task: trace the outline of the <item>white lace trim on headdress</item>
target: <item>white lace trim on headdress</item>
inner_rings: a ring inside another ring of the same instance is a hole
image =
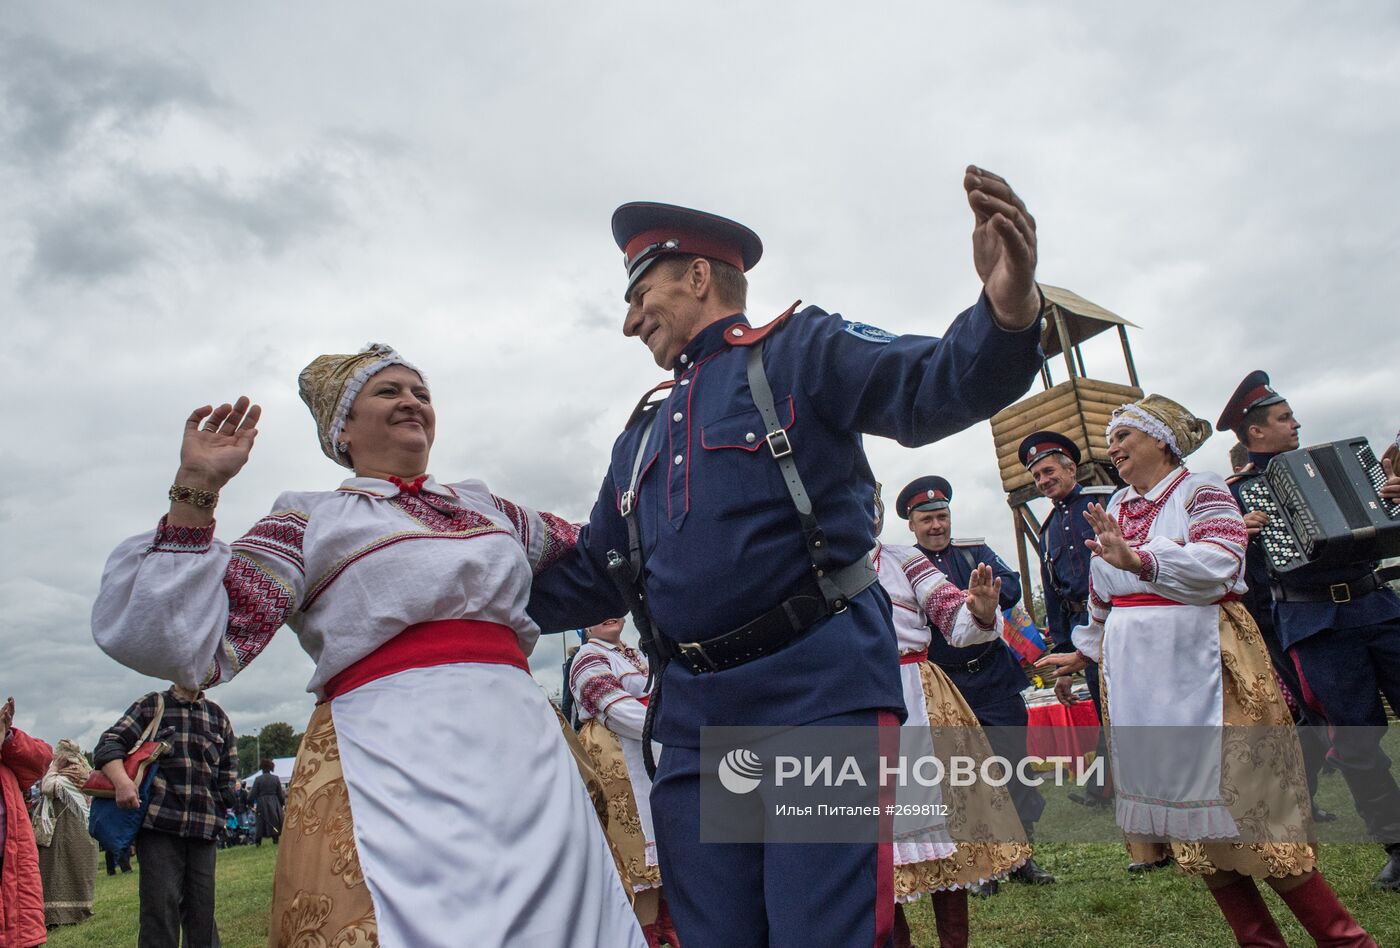
[[[1127,426],[1141,431],[1158,440],[1164,441],[1178,458],[1182,456],[1181,450],[1173,433],[1165,423],[1133,403],[1127,403],[1116,409],[1112,418],[1105,431],[1106,439],[1117,428]]]
[[[374,343],[370,343],[360,350],[363,353],[382,351],[383,357],[358,369],[349,380],[336,407],[329,430],[329,438],[336,451],[340,453],[340,438],[352,404],[365,383],[376,374],[391,365],[401,365],[417,373],[426,385],[428,380],[422,371],[399,355],[392,347]]]

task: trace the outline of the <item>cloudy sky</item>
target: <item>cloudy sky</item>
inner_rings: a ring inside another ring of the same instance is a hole
[[[1118,4],[721,3],[676,4],[6,4],[0,22],[0,362],[8,401],[0,483],[0,694],[17,697],[18,724],[50,740],[72,735],[88,745],[150,681],[111,662],[92,644],[88,616],[106,555],[121,538],[153,527],[175,470],[181,422],[194,406],[247,393],[265,406],[256,453],[219,504],[220,534],[230,540],[265,512],[280,490],[333,488],[343,473],[320,455],[294,376],[315,354],[389,341],[428,371],[440,415],[433,469],[443,479],[477,476],[511,499],[579,519],[587,515],[612,440],[639,394],[662,376],[638,342],[621,337],[623,271],[607,225],[616,204],[645,198],[702,207],[747,222],[763,236],[767,253],[751,277],[751,318],[761,323],[798,298],[896,332],[937,333],[977,296],[960,172],[971,161],[1006,175],[1039,219],[1042,277],[1139,323],[1134,346],[1143,382],[1211,419],[1246,370],[1267,367],[1316,442],[1362,432],[1378,444],[1400,424],[1395,385],[1400,123],[1400,15],[1383,3],[1172,4],[1169,18]],[[920,451],[869,440],[875,471],[893,490],[921,473],[944,472],[957,486],[956,533],[982,534],[1011,558],[1010,526],[986,424]],[[305,726],[311,664],[286,629],[251,669],[214,693],[243,734],[275,719]],[[1086,347],[1091,375],[1126,380],[1112,337]],[[1213,438],[1193,465],[1222,471],[1230,439]],[[542,683],[557,688],[557,638],[536,654]]]

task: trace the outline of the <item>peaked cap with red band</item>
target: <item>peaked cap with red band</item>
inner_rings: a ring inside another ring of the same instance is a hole
[[[1244,416],[1252,409],[1285,402],[1287,400],[1271,387],[1269,376],[1263,370],[1256,370],[1245,377],[1227,403],[1216,424],[1216,431],[1236,430],[1243,422]]]
[[[953,490],[950,484],[945,478],[938,476],[925,476],[911,482],[903,488],[898,497],[896,505],[896,512],[900,518],[907,519],[916,511],[928,511],[949,508]]]
[[[1022,464],[1028,469],[1043,458],[1056,453],[1068,458],[1077,465],[1081,459],[1081,451],[1075,442],[1067,436],[1053,431],[1043,430],[1032,433],[1023,440],[1018,449],[1018,456]]]
[[[633,202],[620,206],[612,215],[612,230],[615,241],[624,254],[628,280],[624,294],[625,301],[638,279],[657,260],[668,254],[700,256],[729,264],[745,272],[757,263],[762,253],[762,244],[756,233],[735,221],[700,211],[672,205],[648,202]]]

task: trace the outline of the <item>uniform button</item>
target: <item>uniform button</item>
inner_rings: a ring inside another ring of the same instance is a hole
[[[750,433],[746,433],[745,438],[746,442],[751,443],[755,442],[756,438],[755,434],[752,432],[748,432]]]
[[[673,422],[681,422],[683,419],[683,415],[680,411],[673,414]]]
[[[679,384],[683,386],[690,384],[690,380],[688,378],[684,378],[680,380]]]
[[[688,364],[690,358],[686,354],[682,353],[679,357],[679,361],[683,364]]]
[[[679,454],[674,457],[674,464],[678,466],[683,463],[683,455]]]
[[[732,335],[736,337],[742,337],[743,333],[743,330],[739,328],[734,328],[732,331]]]

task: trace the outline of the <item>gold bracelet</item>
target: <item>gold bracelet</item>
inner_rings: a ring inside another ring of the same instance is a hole
[[[171,502],[184,503],[202,509],[211,509],[217,504],[219,497],[218,491],[205,490],[176,484],[169,489],[168,496]]]

